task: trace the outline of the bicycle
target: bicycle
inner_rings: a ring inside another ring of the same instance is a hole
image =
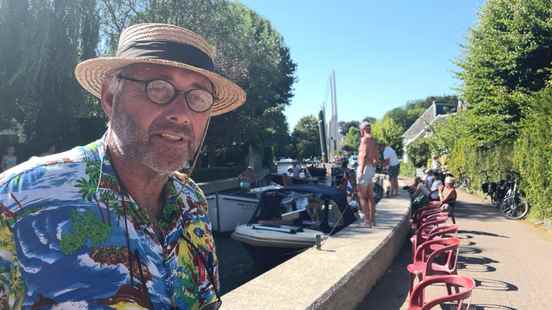
[[[502,212],[508,219],[519,220],[523,218],[528,214],[529,210],[529,205],[527,201],[520,190],[519,185],[519,174],[513,171],[510,173],[514,176],[512,180],[507,181],[507,191],[503,200],[500,206]]]
[[[458,182],[456,183],[465,190],[470,193],[472,192],[470,188],[470,184],[471,184],[469,177],[465,174],[465,172],[461,167],[459,170]]]
[[[491,202],[491,206],[496,207],[498,207],[499,204],[499,196],[498,183],[496,182],[491,182],[489,178],[489,176],[486,170],[483,170],[482,173],[483,173],[485,177],[485,181],[482,183],[481,187],[483,192],[486,196],[490,198]],[[500,199],[503,199],[503,195],[501,198]]]

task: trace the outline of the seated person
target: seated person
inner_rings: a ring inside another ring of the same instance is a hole
[[[430,195],[429,193],[430,200],[435,201],[439,201],[440,199],[440,188],[444,187],[443,186],[443,182],[440,179],[436,178],[435,178],[431,185],[430,190]]]
[[[420,208],[425,206],[430,200],[430,192],[426,185],[421,178],[417,177],[414,184],[410,187],[409,191],[411,194],[411,204],[412,214],[416,210]]]
[[[252,166],[248,166],[238,177],[238,178],[240,182],[240,188],[244,189],[248,189],[255,185],[257,180],[256,179],[256,175],[254,170]]]
[[[416,176],[414,183],[414,184],[405,187],[406,190],[410,193],[411,199],[421,194],[426,195],[424,196],[429,196],[429,192],[430,193],[422,179],[423,178],[417,177]]]
[[[311,195],[308,199],[308,206],[306,210],[308,215],[313,222],[320,222],[321,220],[321,212],[324,202],[319,199]]]
[[[263,192],[259,204],[260,204],[259,213],[257,217],[257,224],[283,225],[288,224],[292,224],[294,223],[287,222],[282,219],[282,208],[281,204],[284,197],[286,197],[282,193],[276,192]]]
[[[449,205],[455,203],[457,198],[457,193],[454,185],[455,181],[453,177],[449,176],[445,178],[445,185],[440,187],[439,194],[439,200],[441,204],[441,208],[446,211],[449,207]]]

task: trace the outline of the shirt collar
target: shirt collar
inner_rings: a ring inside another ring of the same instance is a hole
[[[102,194],[114,195],[119,199],[129,202],[129,206],[137,208],[137,205],[130,195],[124,188],[120,182],[115,169],[110,159],[109,152],[107,152],[107,131],[100,139],[86,146],[88,153],[86,157],[86,172],[90,179],[96,182],[97,186],[96,192],[101,200]],[[182,197],[183,193],[184,182],[180,180],[173,174],[169,178],[163,192],[165,196],[164,199],[165,203],[160,215],[168,216],[167,211],[183,203],[186,204],[184,197]],[[139,213],[146,213],[135,210]],[[173,216],[176,214],[169,214]]]

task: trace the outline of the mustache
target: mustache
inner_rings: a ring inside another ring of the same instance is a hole
[[[151,133],[162,132],[169,132],[186,137],[188,137],[193,141],[195,137],[194,132],[192,126],[188,124],[180,125],[171,124],[165,123],[154,123],[150,128],[149,132]]]

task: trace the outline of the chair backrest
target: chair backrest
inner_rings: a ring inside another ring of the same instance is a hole
[[[415,286],[411,295],[408,309],[418,309],[427,310],[431,309],[435,306],[448,302],[457,302],[457,306],[456,309],[469,309],[470,305],[470,298],[475,285],[473,278],[467,276],[453,275],[444,275],[442,276],[431,276],[426,278]],[[457,293],[435,298],[427,302],[424,301],[424,288],[434,284],[444,284],[447,286],[453,286],[457,287],[461,290]]]
[[[427,205],[414,211],[413,216],[412,216],[414,220],[417,220],[424,212],[431,211],[439,211],[440,209],[440,202],[439,205],[434,204],[430,204],[433,202],[429,202],[431,203]]]
[[[427,242],[433,242],[442,246],[436,250],[431,253],[427,258],[426,272],[425,273],[426,275],[430,275],[434,273],[433,266],[434,263],[442,266],[446,268],[449,273],[455,273],[457,268],[457,260],[459,247],[460,243],[460,239],[455,237],[450,237],[452,238],[434,239]],[[437,263],[436,259],[443,256],[447,257],[444,264]]]
[[[415,252],[413,260],[416,262],[426,262],[429,268],[431,267],[430,264],[434,262],[436,258],[443,256],[447,257],[445,264],[439,264],[445,266],[450,266],[450,263],[456,261],[456,256],[455,252],[457,252],[460,244],[460,239],[455,237],[445,238],[429,240],[424,242],[418,246]],[[432,250],[432,245],[435,249],[435,245],[439,246],[437,250]],[[427,256],[426,253],[431,253]]]
[[[420,222],[418,226],[417,231],[420,230],[424,232],[425,233],[429,232],[433,226],[435,226],[444,223],[448,220],[448,213],[437,213],[439,214],[435,214],[430,217],[425,218]]]
[[[449,225],[437,226],[433,228],[430,232],[428,237],[427,240],[431,240],[437,237],[444,237],[452,235],[454,235],[458,232],[459,228],[458,225],[452,224],[454,225]]]

